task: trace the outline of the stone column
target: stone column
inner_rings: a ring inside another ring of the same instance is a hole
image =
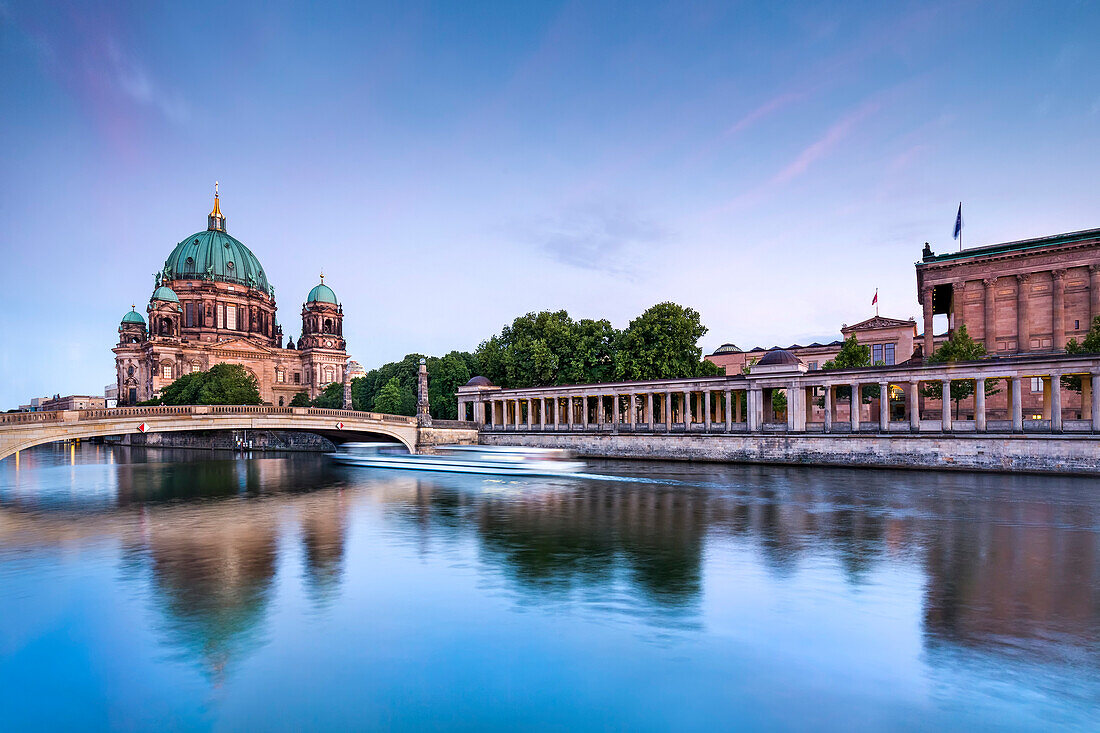
[[[952,282],[952,304],[951,331],[953,332],[964,324],[965,300],[965,281]]]
[[[747,395],[747,416],[748,430],[751,432],[757,432],[761,430],[762,424],[762,409],[763,397],[761,388],[757,387],[748,388]]]
[[[515,413],[514,416],[514,425],[517,432],[520,428],[522,419],[522,413],[521,400],[517,398],[514,402]]]
[[[806,427],[806,392],[795,382],[791,382],[787,389],[787,423],[788,431],[795,432],[804,432]]]
[[[1012,428],[1013,432],[1022,432],[1023,428],[1022,409],[1022,381],[1020,377],[1014,377],[1010,379],[1011,399],[1011,412]]]
[[[984,343],[986,350],[989,354],[996,354],[995,299],[995,291],[997,278],[996,277],[983,279],[984,291],[984,300],[983,304],[984,318]]]
[[[985,391],[986,381],[986,377],[977,377],[975,380],[975,427],[978,432],[985,432],[987,428]]]
[[[926,288],[922,294],[924,327],[923,346],[923,350],[925,359],[933,353],[934,348],[933,335],[934,337],[933,324],[933,288]]]
[[[573,431],[575,410],[575,398],[571,395],[566,398],[566,412],[567,430]]]
[[[531,397],[526,400],[527,411],[527,415],[526,424],[529,429],[533,429],[533,403],[534,401]]]
[[[425,359],[421,357],[418,372],[418,390],[417,413],[417,424],[421,427],[430,427],[432,423],[430,413],[430,409],[428,391],[428,373]]]
[[[951,400],[950,393],[951,380],[945,379],[941,381],[942,394],[941,405],[941,431],[948,432],[952,430]]]
[[[495,427],[495,401],[488,401],[489,411],[489,418],[488,423],[491,428]]]
[[[651,431],[655,430],[654,407],[654,396],[652,392],[648,392],[646,395],[646,413],[648,429]]]
[[[552,399],[553,405],[552,417],[553,421],[553,429],[556,431],[560,429],[560,405],[561,399],[557,395]]]
[[[1089,300],[1090,304],[1089,315],[1089,322],[1087,328],[1091,328],[1092,321],[1096,318],[1100,316],[1100,263],[1089,265],[1090,287],[1090,291]]]
[[[704,390],[703,395],[703,399],[704,403],[703,407],[704,423],[704,430],[709,433],[711,429],[712,417],[711,413],[712,409],[712,390]]]
[[[909,386],[909,413],[910,431],[915,433],[920,431],[919,385],[919,381],[910,381]]]
[[[724,390],[724,407],[725,429],[727,433],[732,432],[732,390]]]
[[[672,418],[671,395],[671,391],[666,391],[664,395],[664,402],[665,424],[666,432],[671,432]]]
[[[851,431],[855,433],[860,431],[861,395],[860,384],[857,382],[851,385],[850,416]]]
[[[683,394],[682,415],[685,431],[689,431],[691,424],[691,406],[690,402],[691,398],[691,393],[688,391],[684,391]]]
[[[605,404],[605,396],[601,394],[597,396],[596,427],[599,431],[605,423],[606,425]]]
[[[630,426],[632,431],[636,430],[637,422],[637,413],[636,409],[637,401],[637,393],[631,393],[628,395],[629,405],[628,411],[629,409]]]
[[[1081,404],[1082,408],[1081,415],[1081,419],[1086,420],[1091,420],[1092,416],[1092,389],[1093,385],[1091,375],[1087,374],[1080,375],[1081,383]]]
[[[1030,274],[1016,274],[1017,284],[1017,351],[1026,352],[1030,350],[1030,334],[1028,300]]]
[[[889,383],[885,382],[879,382],[880,392],[880,408],[879,413],[880,431],[885,432],[889,431]]]
[[[1051,375],[1049,379],[1051,401],[1051,433],[1061,433],[1063,429],[1061,389],[1060,379],[1061,375],[1056,373]]]
[[[1097,382],[1100,380],[1100,372],[1093,372],[1090,374],[1091,396],[1091,427],[1094,432],[1100,432],[1100,383]]]
[[[585,394],[581,396],[581,406],[582,428],[585,432],[589,429],[588,415],[588,396]]]
[[[1065,270],[1061,269],[1051,270],[1052,284],[1052,345],[1055,350],[1064,350],[1066,342],[1065,331]]]
[[[833,408],[834,404],[834,389],[832,385],[826,385],[824,389],[823,409],[824,413],[824,432],[828,433],[832,431],[834,418]]]
[[[621,396],[617,393],[612,395],[612,421],[613,431],[618,431],[620,424],[620,400]]]
[[[544,397],[539,398],[539,424],[540,430],[545,430],[546,424],[546,409],[547,399]]]

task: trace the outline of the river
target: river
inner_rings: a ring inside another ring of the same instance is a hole
[[[490,730],[938,729],[1096,729],[1100,714],[1100,493],[1093,478],[638,462],[590,462],[591,471],[608,479],[509,479],[335,467],[318,455],[233,454],[53,444],[0,461],[0,705],[4,729],[441,729]]]

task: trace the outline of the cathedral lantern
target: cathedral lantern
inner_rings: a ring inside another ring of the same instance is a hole
[[[302,328],[297,347],[302,350],[313,349],[322,349],[343,350],[345,346],[342,329],[343,311],[334,291],[324,283],[324,276],[322,273],[320,283],[310,291],[302,311]]]
[[[119,342],[119,346],[124,346],[143,343],[147,340],[146,323],[142,315],[135,311],[137,307],[132,305],[131,311],[125,314],[121,320],[119,331],[120,337]]]
[[[150,328],[150,337],[155,338],[179,338],[181,334],[181,307],[178,297],[172,289],[163,285],[158,285],[151,298],[148,309]]]

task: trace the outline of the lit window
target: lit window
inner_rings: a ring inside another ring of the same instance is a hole
[[[165,379],[172,379],[172,368],[171,364],[162,364],[162,377]]]
[[[217,322],[216,327],[225,328],[225,305],[220,303],[217,306]]]
[[[226,311],[226,328],[230,330],[237,330],[237,308],[232,305],[228,305]]]
[[[280,369],[276,369],[276,382],[281,383],[285,383],[285,372]]]

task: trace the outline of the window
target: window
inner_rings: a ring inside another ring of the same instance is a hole
[[[132,377],[133,376],[135,371],[135,367],[133,365],[129,365],[127,370],[128,376]]]
[[[895,365],[895,344],[886,344],[884,347],[884,360],[886,365]]]
[[[813,362],[809,362],[809,370],[813,371],[818,369],[818,362],[816,361],[811,361]]]
[[[185,305],[185,327],[192,327],[194,324],[194,304],[188,301]]]
[[[324,381],[326,384],[330,383],[334,381],[334,372],[331,366],[324,369]]]
[[[1031,393],[1041,393],[1043,390],[1042,377],[1031,377]]]
[[[293,376],[293,383],[296,384],[300,384],[300,377],[301,377],[300,373],[294,373]]]
[[[1080,328],[1080,321],[1075,319],[1074,324],[1074,330],[1079,330]]]
[[[285,383],[285,372],[281,369],[276,369],[275,374],[277,383]]]
[[[225,328],[225,305],[220,303],[217,306],[217,318],[216,327],[221,328]]]
[[[172,365],[167,363],[161,365],[163,379],[172,379]]]
[[[881,344],[876,344],[872,346],[872,363],[875,364],[883,360],[883,352]]]
[[[278,403],[280,407],[284,406],[284,397],[280,396],[279,399]]]
[[[237,308],[230,304],[226,309],[226,328],[230,330],[237,330]]]

